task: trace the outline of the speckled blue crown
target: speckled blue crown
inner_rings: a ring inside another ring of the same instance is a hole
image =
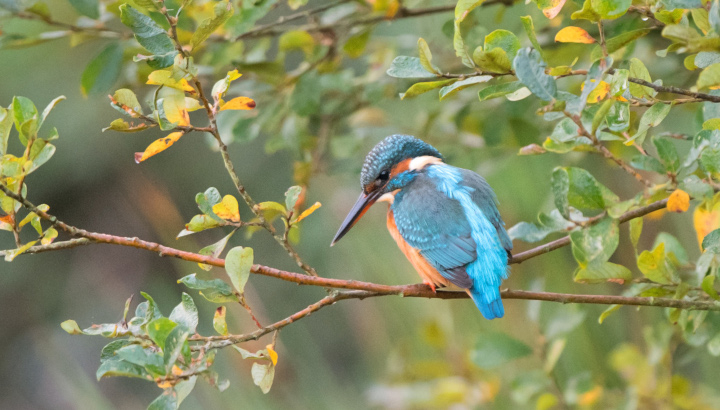
[[[382,171],[390,168],[394,165],[408,158],[413,158],[421,156],[433,156],[441,159],[443,158],[439,151],[427,143],[412,136],[395,134],[387,137],[377,144],[367,155],[364,162],[361,174],[361,186],[363,188],[375,180]]]

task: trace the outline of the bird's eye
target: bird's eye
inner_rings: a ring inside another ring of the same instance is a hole
[[[389,177],[389,173],[387,170],[383,170],[378,176],[377,179],[381,181],[387,181]]]

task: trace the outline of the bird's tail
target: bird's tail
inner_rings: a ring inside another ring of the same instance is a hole
[[[491,320],[497,318],[502,318],[504,315],[504,309],[501,298],[499,293],[499,289],[495,289],[495,299],[494,297],[490,303],[486,302],[486,296],[482,294],[476,286],[471,287],[473,288],[465,289],[485,319]]]

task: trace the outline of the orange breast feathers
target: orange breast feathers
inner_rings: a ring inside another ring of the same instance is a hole
[[[431,287],[434,291],[436,286],[447,286],[451,283],[445,278],[420,254],[419,250],[412,247],[403,239],[398,230],[394,220],[394,216],[392,211],[389,207],[387,217],[387,226],[390,233],[400,249],[405,255],[418,273],[424,283]]]

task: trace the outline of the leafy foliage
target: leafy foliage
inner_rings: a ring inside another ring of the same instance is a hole
[[[715,284],[720,264],[720,194],[715,194],[720,176],[720,36],[720,7],[717,2],[663,0],[640,3],[623,0],[568,2],[561,0],[536,0],[534,5],[505,4],[535,16],[504,18],[502,27],[484,27],[479,16],[490,2],[459,0],[442,30],[446,38],[417,37],[407,49],[384,46],[378,22],[415,16],[399,1],[344,2],[308,11],[309,25],[274,31],[288,21],[258,25],[279,2],[192,2],[149,0],[100,4],[97,0],[71,0],[67,3],[82,17],[74,24],[56,22],[42,2],[0,1],[9,18],[33,19],[66,29],[27,35],[2,32],[1,48],[25,47],[64,37],[110,38],[77,78],[83,95],[111,93],[110,106],[122,114],[103,131],[163,133],[134,158],[139,164],[169,149],[190,133],[210,133],[226,156],[225,138],[241,145],[263,136],[267,153],[285,150],[293,159],[295,185],[286,191],[284,200],[255,203],[236,180],[239,197],[210,188],[194,197],[200,213],[190,218],[178,237],[215,229],[225,230],[221,239],[199,250],[201,269],[210,271],[229,246],[223,263],[230,282],[189,275],[178,281],[213,303],[238,304],[256,320],[243,294],[255,266],[254,249],[234,244],[236,232],[266,230],[292,255],[302,221],[321,206],[304,204],[309,180],[329,161],[359,155],[364,141],[386,122],[381,102],[398,96],[413,108],[423,106],[434,89],[447,111],[424,112],[415,126],[422,136],[456,134],[492,147],[503,142],[522,155],[552,156],[557,166],[535,183],[544,184],[551,196],[534,222],[519,222],[508,230],[512,238],[533,243],[558,234],[567,235],[577,267],[571,277],[580,289],[593,284],[625,285],[623,296],[630,298],[664,298],[697,306],[719,300]],[[244,359],[254,360],[249,376],[264,394],[270,391],[279,359],[274,342],[253,353],[237,345],[257,337],[233,335],[228,327],[228,305],[215,309],[212,337],[197,334],[200,313],[191,296],[185,293],[167,318],[148,294],[128,320],[129,300],[121,322],[95,325],[83,330],[72,320],[61,323],[68,334],[97,335],[114,339],[102,350],[97,379],[118,375],[151,381],[164,391],[148,408],[178,408],[201,377],[221,391],[228,387],[212,369],[218,349],[231,345]],[[536,356],[539,368],[514,375],[511,398],[519,407],[590,406],[619,401],[594,377],[577,375],[560,387],[553,373],[571,339],[568,335],[584,321],[587,311],[566,309],[535,319],[543,340],[537,348],[502,332],[485,333],[477,338],[469,359],[477,369],[495,369]],[[701,408],[705,399],[681,376],[654,371],[670,349],[671,340],[720,356],[720,333],[716,313],[666,308],[666,323],[648,323],[645,332],[648,355],[629,343],[616,346],[608,362],[630,394],[643,398],[670,395],[670,402],[681,408]],[[41,113],[29,99],[18,96],[0,110],[0,181],[11,193],[27,197],[26,177],[53,157],[57,130],[40,129],[60,96]],[[3,253],[8,262],[37,245],[48,246],[58,237],[58,227],[42,220],[47,204],[26,213],[18,201],[0,191],[0,229],[14,233],[17,248]],[[693,222],[699,246],[691,245],[666,232],[643,231],[643,210],[659,203],[670,212],[687,213],[694,201]],[[585,159],[598,153],[629,180],[621,189]],[[693,108],[696,117],[677,133],[674,124]],[[598,316],[599,324],[611,319],[621,306],[613,304]],[[428,345],[443,346],[441,330],[431,328]],[[663,64],[677,69],[677,78],[657,78]],[[485,379],[483,396],[493,400],[499,389]],[[624,245],[632,249],[633,264],[615,255]],[[621,224],[630,220],[629,245],[623,243]],[[232,139],[220,135],[217,121],[233,131]],[[361,59],[368,67],[364,73],[349,61]],[[252,216],[242,216],[240,201],[248,204]],[[288,1],[291,10],[305,6],[307,1]],[[209,93],[202,86],[206,76],[215,82]],[[431,137],[462,150],[464,145]],[[686,88],[665,85],[685,82]]]

